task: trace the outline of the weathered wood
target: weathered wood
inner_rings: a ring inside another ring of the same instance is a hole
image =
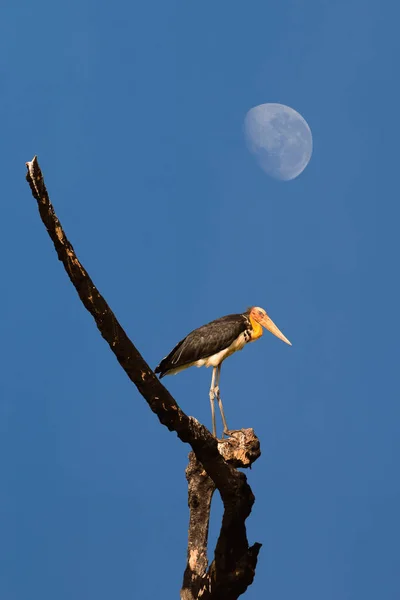
[[[189,455],[189,462],[186,472],[188,484],[188,503],[190,515],[189,520],[187,565],[185,570],[181,595],[181,600],[194,600],[199,597],[199,592],[204,588],[209,589],[209,577],[207,573],[208,563],[207,552],[209,521],[212,496],[216,488],[214,482],[208,475],[203,466],[192,451]]]
[[[196,458],[220,493],[224,507],[222,524],[213,562],[207,573],[207,591],[198,597],[225,600],[234,600],[247,589],[253,579],[260,543],[249,547],[245,523],[254,502],[254,497],[245,475],[229,464],[222,455],[231,452],[229,445],[242,444],[240,452],[247,462],[243,443],[237,440],[222,443],[227,445],[220,453],[221,446],[204,425],[183,412],[175,400],[159,380],[129,338],[79,260],[56,215],[48,195],[41,170],[36,157],[31,161],[27,163],[27,180],[38,205],[40,216],[53,243],[59,259],[62,263],[83,304],[93,317],[100,332],[123,369],[161,422],[171,431],[175,431],[180,439],[191,446]],[[201,509],[202,518],[207,520],[193,535],[193,542],[197,534],[203,546],[199,548],[199,561],[194,566],[195,580],[204,567],[204,535],[208,529],[209,513],[205,510],[208,499]],[[197,491],[201,485],[211,493],[208,479],[199,479],[198,472],[192,484],[192,498],[198,497]],[[228,460],[238,465],[241,459],[233,454]],[[196,549],[192,543],[191,557]],[[254,448],[249,454],[258,455]],[[198,598],[192,595],[187,598]]]

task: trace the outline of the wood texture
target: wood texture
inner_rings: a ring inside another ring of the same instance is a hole
[[[49,198],[37,157],[27,163],[27,180],[38,205],[40,217],[54,245],[58,257],[64,267],[84,306],[93,317],[100,332],[123,369],[163,425],[176,433],[181,441],[191,445],[192,452],[187,474],[189,485],[190,521],[189,542],[189,560],[186,568],[181,596],[184,600],[206,599],[235,600],[252,583],[261,544],[248,545],[245,522],[251,511],[254,497],[245,475],[233,466],[249,466],[259,455],[259,445],[256,436],[247,448],[254,448],[249,452],[243,452],[244,440],[232,438],[224,442],[223,452],[227,460],[220,454],[218,442],[205,427],[194,418],[185,414],[171,395],[156,376],[127,335],[116,317],[80,262],[57,217]],[[220,493],[224,508],[221,528],[215,551],[214,559],[207,571],[207,541],[210,504],[214,486]]]

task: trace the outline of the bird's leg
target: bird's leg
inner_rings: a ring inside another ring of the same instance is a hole
[[[218,402],[224,428],[223,430],[223,434],[227,434],[228,430],[228,428],[223,408],[222,400],[220,396],[220,392],[219,385],[221,369],[221,365],[218,365],[217,369],[216,384],[214,389]]]
[[[212,420],[213,436],[216,437],[216,429],[215,408],[214,402],[215,394],[215,382],[217,369],[215,366],[213,369],[211,384],[209,395],[210,399],[211,409]]]

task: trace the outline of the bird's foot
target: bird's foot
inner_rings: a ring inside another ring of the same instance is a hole
[[[258,439],[255,434],[253,429],[244,429],[240,430],[232,430],[228,431],[224,430],[224,434],[230,436],[217,441],[219,454],[220,453],[226,461],[234,466],[243,468],[250,467],[255,460],[260,456],[260,444]]]
[[[229,430],[223,430],[222,436],[221,440],[217,438],[219,442],[225,442],[230,440],[228,439],[233,439],[237,436],[233,435],[231,435],[236,433],[241,430],[233,430],[227,431]],[[226,436],[227,437],[222,437],[224,436]]]
[[[217,442],[220,443],[225,443],[230,441],[230,439],[232,439],[230,435],[229,437],[225,437],[219,438],[216,437]]]

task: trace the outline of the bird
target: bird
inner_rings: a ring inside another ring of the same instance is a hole
[[[179,342],[166,357],[162,359],[155,369],[155,373],[159,375],[160,379],[167,375],[172,375],[193,366],[213,367],[211,383],[209,394],[211,409],[213,436],[216,438],[215,399],[217,399],[223,424],[223,433],[229,437],[228,429],[220,393],[220,385],[221,366],[224,360],[236,352],[243,349],[245,345],[258,339],[263,335],[263,327],[287,344],[291,346],[291,342],[287,339],[274,323],[263,308],[252,306],[243,313],[227,315],[217,319],[194,330]]]

